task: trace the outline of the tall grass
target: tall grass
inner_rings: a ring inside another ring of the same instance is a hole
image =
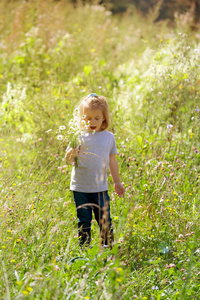
[[[0,86],[1,103],[0,118],[0,183],[1,187],[0,236],[1,283],[0,288],[0,299],[192,299],[199,299],[199,157],[199,61],[200,49],[197,35],[190,33],[187,26],[181,31],[178,20],[176,28],[169,28],[166,22],[154,23],[154,14],[144,19],[136,13],[127,12],[123,17],[114,17],[100,6],[79,6],[75,9],[67,2],[38,1],[1,2],[0,19]],[[97,223],[92,223],[92,248],[81,250],[78,244],[76,212],[69,186],[71,167],[63,160],[67,143],[56,139],[59,125],[67,125],[75,106],[81,98],[91,92],[106,96],[111,107],[112,121],[110,129],[116,136],[120,173],[126,189],[125,199],[116,197],[110,175],[109,190],[111,201],[111,210],[115,233],[115,244],[112,250],[101,251]]]

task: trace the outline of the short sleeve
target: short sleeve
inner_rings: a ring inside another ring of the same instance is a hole
[[[111,146],[110,154],[117,154],[117,150],[116,143],[114,135],[112,135],[112,139]]]

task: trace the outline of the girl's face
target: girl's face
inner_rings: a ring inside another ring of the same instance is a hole
[[[88,131],[93,131],[95,130],[96,132],[103,131],[101,130],[102,122],[103,122],[105,118],[104,119],[103,113],[101,109],[92,109],[87,106],[84,106],[83,109],[84,120],[86,121],[86,124],[88,124]]]

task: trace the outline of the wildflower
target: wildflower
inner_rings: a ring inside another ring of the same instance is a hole
[[[178,237],[180,238],[179,239],[183,238],[185,237],[181,234],[180,233]]]
[[[63,136],[62,135],[58,135],[57,138],[59,140],[63,140]]]
[[[160,288],[157,286],[153,286],[152,289],[154,290],[158,290]]]
[[[161,297],[164,297],[165,295],[164,291],[161,295]]]
[[[175,264],[174,263],[170,263],[169,266],[171,268],[175,267]]]
[[[199,49],[196,48],[195,50],[194,48],[194,52],[197,53],[199,52]]]
[[[199,112],[199,109],[198,108],[194,109],[197,111],[195,112]]]
[[[81,120],[81,124],[84,125],[86,125],[86,121],[85,120]]]
[[[44,139],[40,138],[39,137],[38,141],[42,141]]]
[[[78,118],[75,114],[74,116],[74,121],[77,122],[78,120]]]
[[[59,266],[56,265],[55,268],[56,271],[59,271],[60,270]]]
[[[63,125],[64,126],[60,126],[59,129],[59,130],[63,130],[67,128]]]
[[[167,129],[170,129],[174,126],[172,124],[167,124]]]
[[[22,293],[25,297],[26,296],[30,293],[28,291],[24,290],[23,289]]]

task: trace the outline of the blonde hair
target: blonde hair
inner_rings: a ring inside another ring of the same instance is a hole
[[[102,111],[104,119],[102,123],[101,128],[102,131],[108,128],[110,121],[109,107],[105,97],[98,95],[94,94],[90,94],[82,100],[78,107],[79,111],[79,118],[80,116],[80,119],[83,114],[83,110],[84,106],[88,106],[91,109],[99,109]]]

